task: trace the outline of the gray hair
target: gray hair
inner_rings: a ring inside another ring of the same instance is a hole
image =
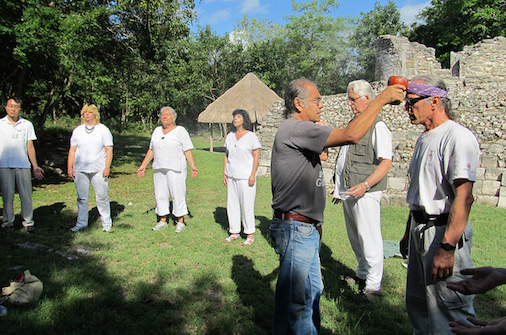
[[[175,110],[171,107],[169,106],[165,106],[161,108],[159,112],[159,114],[160,118],[164,110],[169,110],[171,112],[173,120],[173,123],[174,125],[177,118],[177,114]]]
[[[297,108],[295,107],[294,100],[297,97],[302,100],[308,99],[309,95],[308,85],[314,85],[316,88],[316,84],[310,80],[306,79],[300,79],[300,78],[291,81],[285,90],[285,97],[284,95],[285,107],[283,113],[284,118],[287,119],[293,114],[297,112]]]
[[[439,88],[446,91],[447,89],[446,85],[442,78],[436,75],[432,74],[420,74],[412,78],[411,81],[421,81],[425,85]],[[447,116],[451,120],[455,120],[458,118],[458,114],[456,111],[452,110],[452,106],[450,98],[441,98],[441,104]]]
[[[353,89],[354,93],[358,94],[361,98],[365,98],[363,97],[368,96],[371,101],[375,98],[375,96],[374,92],[370,83],[364,80],[360,79],[361,80],[356,80],[349,83],[347,88],[347,92],[349,95],[350,90]]]

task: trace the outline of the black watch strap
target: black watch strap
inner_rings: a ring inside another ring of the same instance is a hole
[[[446,251],[452,251],[456,249],[456,246],[454,246],[448,243],[441,243],[441,248],[445,250]]]

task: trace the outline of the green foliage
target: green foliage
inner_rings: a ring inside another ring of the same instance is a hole
[[[410,39],[419,42],[436,49],[436,55],[440,60],[444,66],[449,67],[450,51],[461,51],[464,46],[474,44],[484,39],[499,36],[506,36],[506,2],[503,0],[432,0],[431,5],[427,7],[420,13],[419,17],[422,21],[413,25]]]
[[[355,20],[356,27],[351,38],[351,45],[355,47],[357,52],[358,77],[370,81],[374,81],[375,77],[376,41],[379,36],[388,34],[395,35],[406,29],[406,25],[400,20],[400,13],[393,0],[389,0],[388,4],[383,6],[378,2],[375,3],[375,8],[367,13],[361,12],[360,17]]]

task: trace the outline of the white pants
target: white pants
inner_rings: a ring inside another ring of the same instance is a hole
[[[384,256],[381,229],[380,204],[382,194],[381,190],[376,192],[366,193],[361,198],[348,197],[343,203],[344,216],[349,240],[358,262],[356,273],[357,277],[366,280],[366,289],[375,290],[380,290],[383,273],[383,262]]]
[[[166,169],[155,169],[153,175],[155,199],[156,201],[156,207],[155,211],[158,216],[166,216],[170,214],[170,203],[169,199],[172,198],[173,203],[172,210],[173,215],[178,218],[188,214],[188,211],[186,201],[186,177],[187,175],[186,170],[179,172]]]
[[[228,178],[227,193],[227,213],[229,224],[229,230],[231,234],[238,234],[241,230],[241,210],[242,212],[242,217],[244,228],[244,233],[248,235],[255,233],[255,220],[254,211],[256,192],[256,183],[252,186],[248,186],[248,179],[240,179]]]
[[[31,172],[31,168],[0,168],[0,177],[3,202],[3,222],[12,225],[15,219],[13,203],[15,192],[15,186],[17,185],[18,192],[20,197],[21,209],[23,220],[22,224],[26,227],[34,225],[33,216],[32,193]]]
[[[89,215],[88,210],[89,195],[90,181],[92,185],[95,193],[96,204],[98,211],[101,217],[102,226],[105,228],[112,226],[112,222],[109,198],[108,195],[108,177],[103,178],[102,171],[93,173],[85,173],[76,171],[74,180],[77,193],[78,216],[76,225],[80,227],[86,227],[88,224],[88,219]]]

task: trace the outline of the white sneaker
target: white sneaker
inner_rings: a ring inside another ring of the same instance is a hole
[[[160,221],[151,229],[154,231],[158,231],[167,227],[167,223],[165,222]]]
[[[180,222],[178,222],[176,226],[176,228],[175,232],[178,233],[183,232],[181,231],[185,230],[185,224]]]
[[[88,226],[82,226],[76,225],[70,229],[71,231],[76,232],[77,232],[87,227]]]
[[[108,226],[103,226],[103,229],[101,229],[105,232],[107,232],[111,231],[112,227],[111,225],[106,225]]]

